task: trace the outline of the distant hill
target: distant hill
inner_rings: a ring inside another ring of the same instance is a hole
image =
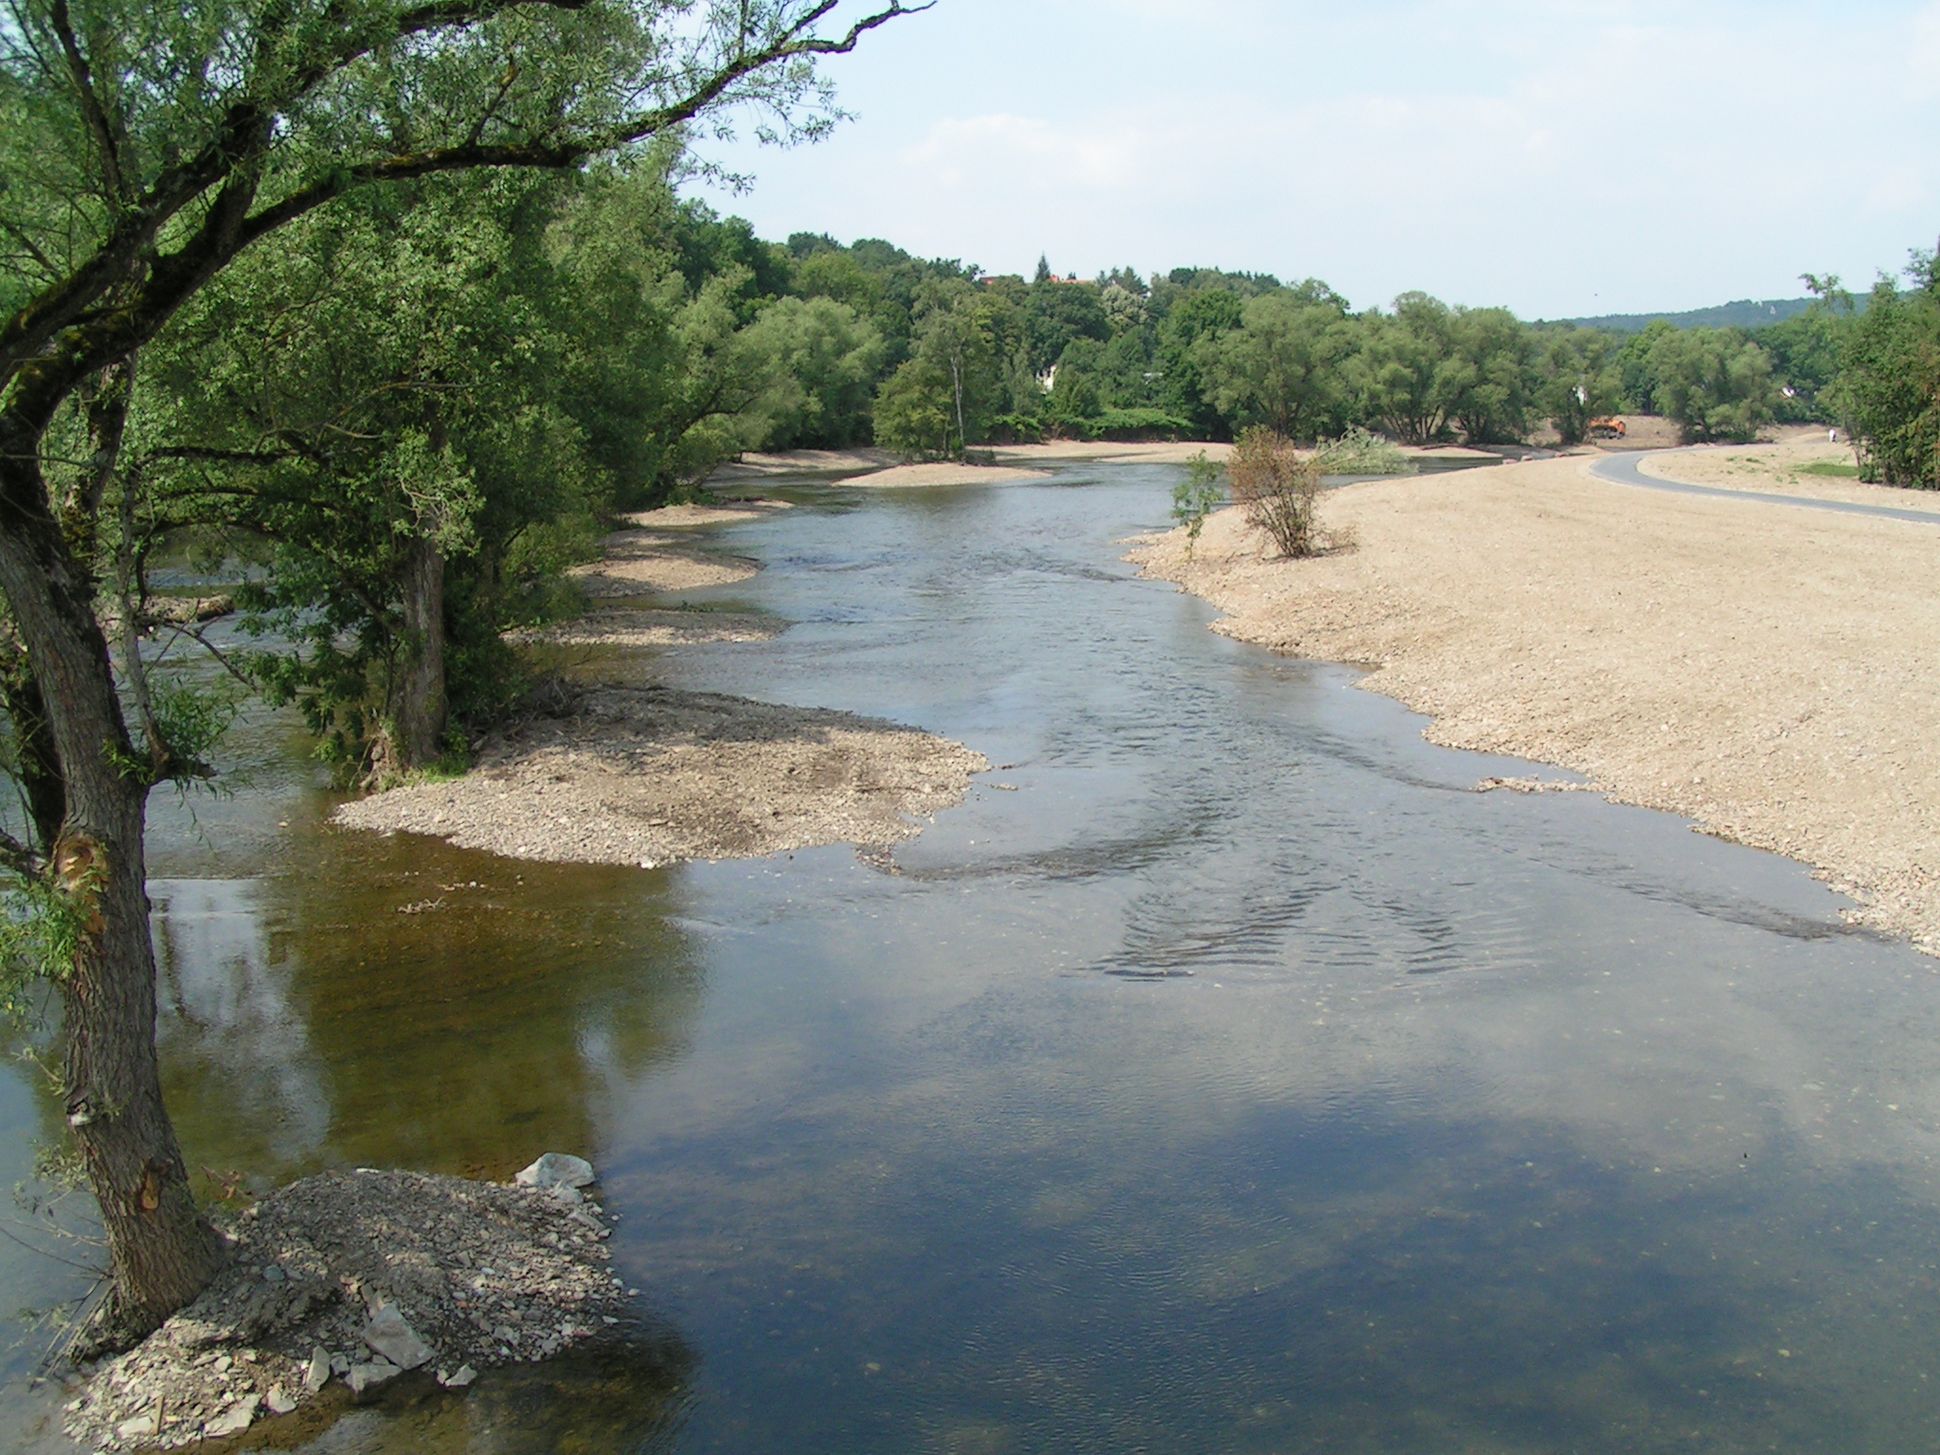
[[[1741,300],[1685,312],[1617,314],[1559,320],[1555,322],[1625,333],[1641,332],[1651,322],[1662,319],[1677,327],[1737,327],[1751,329],[1779,322],[1804,312],[1814,300],[1808,297],[1778,300]]]

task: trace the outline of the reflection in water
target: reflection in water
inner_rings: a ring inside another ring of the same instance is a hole
[[[631,1339],[542,1364],[496,1371],[460,1395],[443,1392],[428,1378],[406,1378],[386,1387],[379,1401],[347,1412],[340,1401],[287,1422],[271,1422],[245,1444],[252,1449],[302,1449],[318,1455],[606,1455],[610,1452],[650,1455],[673,1449],[687,1409],[696,1355],[672,1330],[644,1330]]]
[[[843,849],[654,873],[510,864],[417,841],[330,833],[297,776],[256,804],[236,852],[160,824],[156,884],[170,1090],[193,1162],[271,1182],[317,1166],[382,1162],[502,1176],[544,1147],[584,1151],[601,1167],[619,1267],[677,1332],[662,1371],[538,1372],[264,1436],[308,1450],[533,1449],[744,1451],[1919,1449],[1940,1443],[1928,1382],[1940,1371],[1940,997],[1933,960],[1844,931],[1834,897],[1793,865],[1691,835],[1680,822],[1574,794],[1473,793],[1478,778],[1526,767],[1428,747],[1416,720],[1335,669],[1282,660],[1209,634],[1203,605],[1126,575],[1111,538],[1165,519],[1173,471],[1079,466],[1042,485],[887,494],[760,521],[734,538],[771,568],[731,598],[797,623],[777,642],[614,657],[677,684],[895,716],[972,743],[1001,767],[878,874]]]
[[[701,999],[701,969],[678,921],[677,876],[509,863],[424,840],[380,839],[311,828],[301,869],[254,880],[156,880],[153,890],[165,1005],[162,1034],[169,1095],[187,1144],[265,1187],[325,1165],[386,1165],[504,1178],[544,1150],[599,1151],[596,1113],[607,1080],[634,1077],[682,1049]]]

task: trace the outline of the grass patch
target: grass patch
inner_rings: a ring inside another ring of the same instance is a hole
[[[1797,473],[1810,476],[1850,479],[1858,479],[1860,474],[1859,465],[1832,461],[1816,461],[1799,467]]]

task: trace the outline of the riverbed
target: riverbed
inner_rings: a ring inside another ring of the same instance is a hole
[[[546,1149],[583,1153],[601,1169],[616,1268],[640,1291],[641,1327],[601,1359],[494,1376],[460,1395],[404,1385],[376,1406],[266,1441],[306,1451],[1406,1451],[1919,1449],[1940,1440],[1930,1381],[1939,1370],[1940,965],[1843,922],[1842,900],[1792,862],[1690,833],[1684,821],[1580,794],[1476,793],[1483,778],[1562,775],[1425,743],[1420,718],[1356,686],[1351,669],[1284,658],[1208,632],[1211,608],[1123,564],[1121,537],[1166,524],[1176,466],[1074,463],[1037,482],[871,493],[774,480],[799,506],[718,538],[762,573],[689,599],[788,620],[775,639],[616,653],[600,663],[672,685],[882,716],[970,745],[997,766],[889,861],[828,847],[762,860],[649,870],[509,862],[427,840],[339,831],[289,722],[257,713],[236,747],[253,780],[231,799],[157,805],[153,866],[168,1090],[191,1165],[262,1188],[324,1166],[391,1165],[502,1178]],[[19,1181],[56,1111],[34,1074],[10,1062],[0,1080],[0,1175]],[[25,1390],[26,1348],[10,1354],[0,1438],[28,1444],[60,1395]],[[1,1245],[0,1279],[22,1304],[71,1293],[75,1274]]]

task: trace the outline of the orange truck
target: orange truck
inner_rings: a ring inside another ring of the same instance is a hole
[[[1625,421],[1620,417],[1600,417],[1591,419],[1588,426],[1589,437],[1606,439],[1623,438],[1628,434]]]

